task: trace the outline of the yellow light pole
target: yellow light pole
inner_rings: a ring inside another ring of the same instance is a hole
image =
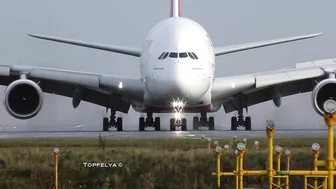
[[[235,150],[236,160],[236,172],[239,173],[239,159],[240,161],[238,149]],[[237,173],[235,176],[236,185],[236,189],[239,189],[239,177]]]
[[[275,130],[275,125],[274,121],[270,120],[267,120],[266,122],[267,126],[266,128],[266,132],[268,136],[268,170],[269,184],[269,188],[271,189],[273,186],[273,171],[274,173],[273,166],[273,137]]]
[[[208,143],[208,150],[211,150],[211,138],[209,138],[207,139]]]
[[[220,162],[221,158],[221,154],[222,148],[220,146],[216,146],[215,151],[216,151],[217,163],[217,172],[216,170],[217,176],[217,187],[220,188],[221,171],[221,164]]]
[[[243,185],[243,179],[244,173],[243,164],[244,154],[246,147],[244,144],[245,143],[238,143],[237,146],[237,148],[239,156],[239,168],[238,172],[239,176],[239,189],[243,189],[244,188]]]
[[[328,178],[328,189],[333,189],[334,181],[334,177],[333,173],[334,165],[334,128],[336,117],[336,113],[332,112],[334,113],[328,113],[324,115],[325,121],[328,127],[328,156],[327,160]]]
[[[282,147],[280,146],[276,146],[275,148],[277,159],[277,171],[280,171],[281,169],[281,163]],[[279,178],[278,177],[277,182],[278,187],[282,186],[281,185],[281,179]]]
[[[258,151],[259,149],[259,141],[255,141],[254,143],[255,147],[255,150]]]
[[[59,148],[54,148],[55,162],[55,189],[58,189],[58,164],[59,152]]]
[[[319,153],[320,145],[318,143],[314,143],[313,145],[312,143],[312,148],[314,160],[313,164],[314,164],[313,170],[316,171],[318,170],[317,165],[317,163],[319,156],[320,151]],[[314,189],[318,189],[318,185],[317,178],[314,178]]]

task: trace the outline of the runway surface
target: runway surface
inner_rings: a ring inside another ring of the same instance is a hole
[[[105,138],[126,139],[142,139],[169,138],[179,138],[184,139],[188,138],[193,139],[198,139],[203,136],[209,138],[215,139],[224,138],[232,138],[233,136],[251,138],[255,138],[266,137],[266,131],[172,131],[147,131],[141,132],[135,131],[115,132],[117,131],[103,132],[90,131],[86,132],[57,132],[0,132],[0,139],[18,139],[49,138],[96,138],[100,135]],[[314,138],[327,137],[327,130],[288,130],[284,131],[276,131],[275,138]]]

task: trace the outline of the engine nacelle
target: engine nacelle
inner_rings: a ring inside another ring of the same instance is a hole
[[[43,104],[43,92],[39,86],[34,81],[27,79],[20,79],[13,82],[6,88],[5,92],[5,96],[4,105],[8,113],[12,116],[18,119],[29,119],[37,115],[41,109]]]
[[[312,92],[312,100],[313,106],[315,110],[318,114],[322,116],[326,113],[334,113],[336,110],[336,79],[334,78],[330,78],[322,81],[316,85]]]

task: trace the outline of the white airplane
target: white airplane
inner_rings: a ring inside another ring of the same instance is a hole
[[[175,117],[170,119],[170,130],[175,131],[177,126],[181,126],[183,131],[187,131],[187,121],[183,113],[200,113],[200,117],[193,117],[193,129],[197,130],[201,127],[208,127],[209,131],[215,129],[214,117],[207,117],[207,113],[218,111],[222,106],[226,113],[237,111],[240,116],[231,118],[231,129],[236,131],[238,126],[243,126],[247,130],[251,130],[251,117],[243,117],[243,110],[253,105],[267,101],[272,100],[278,108],[281,104],[281,97],[304,92],[312,91],[315,86],[323,91],[324,86],[329,86],[330,80],[324,80],[324,85],[315,85],[329,75],[330,71],[335,71],[336,65],[333,59],[303,63],[299,63],[293,68],[261,73],[215,78],[215,57],[231,53],[283,43],[306,39],[322,35],[320,33],[226,47],[214,47],[208,34],[201,25],[190,19],[180,16],[180,0],[172,0],[171,5],[171,16],[156,24],[150,31],[141,49],[94,43],[55,37],[32,34],[27,35],[37,38],[64,43],[139,57],[142,77],[130,78],[105,74],[82,72],[39,67],[40,66],[4,65],[0,66],[0,85],[8,85],[4,102],[5,107],[9,114],[18,119],[28,119],[36,116],[43,106],[43,93],[52,93],[72,98],[73,107],[77,108],[82,100],[102,106],[111,112],[110,121],[107,116],[103,120],[103,131],[108,131],[110,127],[116,127],[119,132],[123,130],[122,118],[114,116],[116,112],[128,113],[131,106],[137,112],[147,113],[147,118],[139,117],[139,130],[144,131],[146,127],[154,127],[157,131],[161,129],[159,117],[153,118],[153,113],[174,113]],[[316,97],[320,93],[314,91],[314,101],[320,113],[323,108],[322,102],[328,95],[324,91],[322,96]]]

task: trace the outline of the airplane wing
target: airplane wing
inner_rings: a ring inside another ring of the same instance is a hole
[[[70,39],[54,37],[50,36],[39,35],[33,34],[26,34],[32,37],[38,38],[40,39],[52,41],[69,44],[79,46],[90,48],[107,51],[114,52],[118,53],[132,56],[139,57],[141,56],[141,50],[139,49],[132,48],[120,46],[110,45],[106,45],[97,43],[93,43],[82,41]]]
[[[238,45],[222,47],[215,47],[214,52],[215,56],[218,56],[231,53],[248,50],[258,48],[263,47],[285,43],[311,38],[316,37],[323,34],[324,33],[318,33],[314,34],[304,35],[293,37],[292,37],[277,39],[265,41],[256,42]]]
[[[323,60],[299,63],[293,68],[279,70],[253,74],[248,74],[239,76],[215,78],[212,91],[212,94],[214,101],[222,101],[225,112],[229,113],[237,110],[239,103],[243,103],[244,108],[257,104],[271,100],[273,100],[276,106],[280,106],[277,101],[282,97],[312,91],[316,84],[327,77],[329,72],[336,72],[336,59],[327,59]],[[245,99],[242,102],[241,99]]]
[[[81,92],[81,100],[105,107],[110,108],[117,104],[119,105],[115,107],[115,110],[125,113],[128,113],[130,106],[130,102],[133,100],[139,100],[142,96],[142,86],[140,78],[135,78],[121,77],[109,75],[81,72],[67,70],[46,68],[33,66],[11,65],[0,65],[0,85],[8,85],[12,82],[20,78],[20,74],[25,73],[28,79],[35,81],[45,93],[55,94],[68,97],[73,98],[73,105],[75,109],[79,104],[78,102],[74,102],[74,96],[76,92]],[[122,88],[118,87],[122,84]]]

